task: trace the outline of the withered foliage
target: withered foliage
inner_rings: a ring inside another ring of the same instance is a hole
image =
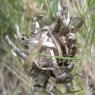
[[[34,95],[36,95],[40,90],[40,92],[46,90],[48,83],[50,83],[50,78],[54,78],[53,79],[54,84],[58,83],[65,84],[67,88],[67,91],[70,91],[68,84],[72,84],[73,76],[71,72],[72,71],[74,67],[74,63],[73,60],[69,59],[74,57],[77,51],[77,43],[76,39],[75,32],[79,31],[79,30],[83,24],[83,20],[77,17],[72,17],[69,15],[68,8],[65,6],[63,6],[61,10],[57,12],[52,23],[49,26],[45,25],[41,26],[39,22],[43,16],[41,15],[34,17],[33,22],[34,30],[32,36],[33,37],[29,37],[25,34],[20,33],[19,27],[16,23],[16,29],[18,40],[22,45],[25,48],[26,52],[24,50],[17,48],[15,44],[10,40],[8,36],[6,36],[6,39],[11,47],[12,47],[13,51],[23,59],[24,59],[25,63],[24,68],[25,66],[25,71],[35,80],[34,91],[35,92]],[[48,88],[48,93],[49,91],[50,95],[54,95],[56,86],[54,85],[50,85],[50,88]],[[74,26],[74,21],[77,22]]]

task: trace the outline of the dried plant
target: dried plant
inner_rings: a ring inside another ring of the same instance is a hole
[[[30,76],[35,80],[34,91],[34,95],[38,94],[39,90],[41,92],[43,92],[43,90],[46,90],[48,82],[50,77],[53,77],[54,79],[53,83],[63,83],[69,92],[71,91],[69,87],[69,86],[66,85],[67,84],[69,83],[72,84],[73,76],[71,72],[72,71],[74,67],[74,63],[72,59],[75,55],[77,51],[77,44],[76,39],[75,32],[79,31],[80,28],[83,24],[83,20],[77,17],[72,17],[69,15],[68,8],[65,6],[63,6],[60,11],[58,11],[53,22],[48,26],[45,25],[44,24],[42,28],[39,22],[40,16],[36,16],[33,22],[35,27],[32,37],[28,37],[27,35],[23,34],[23,36],[20,32],[19,27],[16,23],[16,34],[19,40],[23,46],[26,50],[26,52],[21,49],[17,48],[15,44],[13,44],[13,43],[8,36],[6,36],[6,40],[7,40],[9,45],[11,46],[13,51],[23,59],[24,59],[25,63],[25,69]],[[73,21],[76,20],[78,21],[75,27],[73,24]],[[54,86],[51,91],[57,91],[53,89],[56,87]],[[52,95],[51,92],[50,95]],[[49,93],[49,88],[48,91]],[[36,90],[36,94],[35,92]]]

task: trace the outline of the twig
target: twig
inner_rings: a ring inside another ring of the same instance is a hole
[[[11,47],[12,47],[13,51],[23,59],[25,60],[27,57],[28,56],[15,46],[15,44],[13,44],[13,43],[8,36],[8,35],[4,38],[6,38],[6,40]]]
[[[19,28],[18,24],[15,24],[16,33],[18,38],[21,40],[22,36],[22,35]]]
[[[54,68],[48,67],[41,67],[38,63],[34,61],[34,64],[40,69],[49,71],[47,70],[54,70]]]

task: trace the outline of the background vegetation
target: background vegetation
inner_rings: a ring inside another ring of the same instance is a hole
[[[22,66],[24,62],[18,57],[13,56],[11,50],[5,40],[5,35],[10,35],[11,39],[19,46],[16,40],[14,40],[15,30],[15,26],[16,22],[20,27],[20,30],[24,33],[28,34],[30,37],[32,34],[33,29],[32,24],[32,19],[35,15],[42,14],[46,16],[46,18],[44,18],[49,20],[46,23],[44,19],[44,23],[48,24],[52,22],[52,15],[54,15],[58,9],[58,0],[0,0],[0,95],[31,95],[32,90],[33,80],[25,74],[25,73]],[[92,82],[93,86],[91,89],[94,87],[95,89],[95,74],[94,70],[95,66],[95,0],[62,0],[64,1],[61,0],[63,5],[65,1],[66,1],[66,5],[68,6],[70,13],[73,16],[77,16],[82,18],[85,22],[85,23],[80,32],[76,33],[78,44],[79,51],[78,52],[77,57],[79,57],[79,60],[75,60],[76,62],[76,66],[74,70],[74,73],[77,73],[81,75],[84,75],[85,78],[76,77],[74,79],[74,88],[76,92],[72,94],[79,95],[90,95],[88,91],[87,83],[88,83],[87,76],[85,77],[85,74],[88,74],[91,72],[90,76],[92,80],[89,81],[89,83]],[[89,72],[89,67],[91,66],[92,70],[91,68]],[[62,90],[60,86],[59,86],[61,90]],[[95,95],[95,94],[91,94],[91,95]]]

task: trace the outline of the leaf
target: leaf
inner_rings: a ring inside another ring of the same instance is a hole
[[[55,14],[58,10],[58,4],[59,0],[53,0],[52,5],[52,12]]]

